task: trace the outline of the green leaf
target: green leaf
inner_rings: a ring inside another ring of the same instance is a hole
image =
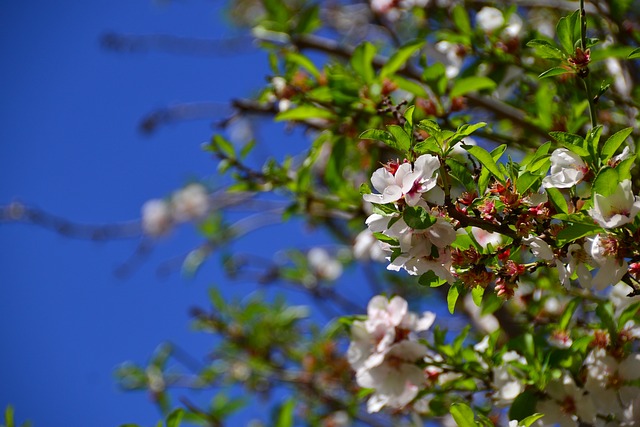
[[[362,77],[366,84],[370,84],[374,81],[375,73],[372,63],[376,53],[376,47],[369,42],[364,42],[355,49],[351,58],[351,65],[356,72],[358,74]]]
[[[525,418],[519,422],[519,425],[526,427],[530,427],[534,422],[544,417],[544,414],[539,413],[535,413],[535,414],[529,416]]]
[[[525,172],[518,177],[516,182],[516,186],[518,193],[523,194],[530,188],[538,181],[541,180],[541,176],[534,174],[530,172]]]
[[[396,148],[396,142],[392,135],[388,132],[383,130],[374,129],[370,129],[363,132],[359,135],[359,139],[363,139],[378,140],[383,142],[388,145]]]
[[[526,390],[523,392],[514,399],[509,410],[509,419],[519,421],[524,419],[532,415],[535,411],[537,403],[538,397],[531,390]]]
[[[441,146],[437,143],[435,138],[432,136],[425,140],[417,143],[414,147],[413,151],[418,155],[420,155],[428,153],[441,154]]]
[[[275,427],[292,427],[293,425],[294,419],[295,399],[288,399],[285,403],[281,405]]]
[[[467,405],[463,403],[453,403],[450,408],[450,412],[456,423],[459,427],[476,427],[473,410]]]
[[[450,97],[452,98],[464,95],[470,92],[477,91],[485,89],[493,89],[496,87],[496,83],[491,79],[487,77],[477,76],[462,78],[455,81],[450,93]]]
[[[179,427],[180,424],[184,415],[184,411],[182,408],[178,408],[169,414],[166,421],[166,427]]]
[[[635,49],[628,55],[628,59],[635,59],[640,58],[640,47]]]
[[[420,230],[430,228],[437,220],[431,216],[425,209],[419,206],[406,206],[403,212],[403,219],[408,226],[414,229]]]
[[[14,410],[12,406],[8,404],[5,410],[5,427],[14,427]]]
[[[233,159],[237,157],[236,156],[235,150],[231,142],[219,135],[214,135],[211,145],[213,149],[218,151],[222,153],[228,157]]]
[[[601,169],[595,179],[592,186],[592,196],[598,194],[606,197],[611,195],[616,191],[619,181],[619,176],[617,170],[608,166]]]
[[[564,51],[568,56],[572,56],[574,52],[574,47],[576,40],[576,32],[579,20],[578,15],[579,11],[577,10],[567,17],[562,17],[559,21],[556,27],[556,33],[561,46]]]
[[[560,143],[570,145],[576,145],[582,147],[584,142],[584,138],[574,134],[565,132],[555,131],[549,133],[554,139]]]
[[[558,213],[568,213],[568,205],[562,193],[556,188],[546,188],[546,190],[549,200],[555,208]]]
[[[633,131],[633,128],[629,127],[621,130],[617,132],[607,139],[602,149],[601,156],[603,161],[606,161],[611,158],[615,154],[618,149],[624,142]]]
[[[450,175],[463,185],[467,191],[473,191],[475,188],[475,183],[472,175],[468,167],[455,160],[451,158],[447,158],[446,163],[449,167],[450,171]]]
[[[534,49],[538,57],[546,59],[562,59],[564,56],[561,50],[556,47],[549,42],[545,40],[535,39],[528,42],[527,46]]]
[[[550,132],[549,134],[557,141],[565,147],[581,157],[589,159],[591,155],[587,148],[585,148],[585,139],[577,135],[565,132]]]
[[[578,307],[580,302],[580,298],[574,298],[567,304],[564,310],[558,323],[558,328],[561,330],[567,330],[571,319],[573,315]]]
[[[559,232],[557,238],[557,243],[559,247],[583,237],[592,235],[597,233],[601,229],[598,225],[580,224],[571,224]]]
[[[545,78],[564,74],[569,73],[573,73],[573,71],[562,67],[554,67],[552,68],[547,70],[539,75],[538,78],[541,79]]]
[[[427,271],[426,273],[422,274],[419,278],[418,282],[421,286],[432,287],[438,287],[443,285],[448,282],[440,278],[432,271]]]
[[[282,112],[278,113],[275,117],[275,121],[291,121],[296,120],[301,121],[309,119],[319,118],[324,119],[330,119],[334,117],[333,113],[325,109],[309,105],[304,105]]]
[[[423,85],[414,81],[406,79],[398,75],[394,75],[391,80],[396,83],[399,88],[412,94],[416,96],[428,99],[429,95]]]
[[[291,52],[286,55],[287,61],[294,63],[305,69],[311,73],[316,79],[320,77],[320,73],[313,62],[310,59],[303,55],[298,53]]]
[[[391,75],[404,66],[411,56],[424,45],[425,41],[423,40],[417,40],[410,42],[397,50],[388,60],[385,65],[381,68],[379,74],[381,79]]]
[[[404,153],[408,152],[411,147],[411,138],[405,131],[401,126],[395,125],[386,126],[388,130],[392,135],[395,140],[397,149]]]
[[[413,118],[415,107],[414,105],[410,105],[405,111],[403,115],[403,116],[411,128],[413,125]]]
[[[459,296],[460,294],[460,290],[458,286],[459,285],[452,285],[449,290],[447,296],[447,304],[449,312],[452,314],[454,313],[456,304]]]
[[[461,34],[467,34],[467,35],[472,33],[472,31],[467,10],[460,5],[456,5],[452,11],[453,15],[453,20],[459,30]]]
[[[376,239],[391,246],[399,246],[399,243],[398,239],[390,237],[380,232],[374,232],[373,234]]]
[[[625,327],[626,323],[630,320],[635,319],[634,322],[637,323],[635,320],[637,320],[638,312],[640,309],[640,302],[635,302],[630,305],[622,311],[622,312],[618,317],[618,328],[621,329]],[[631,292],[631,288],[629,288],[629,292]]]
[[[483,148],[479,146],[462,146],[473,156],[493,175],[501,182],[504,182],[504,177],[497,165],[492,156],[488,151]]]
[[[471,292],[472,298],[476,306],[480,307],[482,303],[483,296],[485,291],[485,288],[481,286],[475,286],[477,287],[473,288]]]

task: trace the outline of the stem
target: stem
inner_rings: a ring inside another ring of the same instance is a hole
[[[585,73],[579,73],[579,75],[582,79],[584,83],[589,106],[591,125],[593,130],[597,125],[596,107],[589,81],[588,79],[589,71],[586,66],[583,71]],[[582,50],[586,55],[587,45],[587,39],[586,35],[587,25],[586,13],[585,9],[584,0],[580,0],[580,20],[581,46]]]
[[[588,101],[589,105],[589,109],[592,130],[597,126],[597,120],[596,107],[595,103],[588,78],[588,76],[584,76],[582,80],[583,80]]]
[[[586,42],[586,25],[587,27],[586,18],[586,13],[584,4],[584,0],[580,0],[580,18],[581,40],[581,47],[584,52],[585,52],[587,43]]]

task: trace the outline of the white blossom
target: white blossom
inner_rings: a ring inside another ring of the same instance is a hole
[[[310,249],[307,254],[307,258],[309,265],[315,274],[319,277],[326,280],[332,281],[341,276],[343,270],[342,265],[339,261],[329,255],[327,251],[318,247]]]
[[[487,231],[478,227],[471,227],[471,232],[476,242],[486,249],[490,244],[493,249],[496,249],[503,241],[503,237],[500,233]]]
[[[173,213],[174,219],[178,222],[183,222],[201,219],[208,213],[210,206],[209,196],[204,186],[200,184],[195,183],[188,185],[174,194],[171,201],[173,208]]]
[[[532,253],[536,258],[541,259],[546,261],[550,261],[554,259],[554,255],[553,251],[549,245],[545,241],[540,238],[533,235],[530,235],[524,239],[523,238],[523,243],[529,247]]]
[[[543,418],[537,421],[536,426],[554,426],[559,425],[563,427],[568,427],[579,426],[578,421],[591,424],[595,423],[597,414],[595,408],[593,400],[587,391],[578,387],[571,376],[566,373],[558,380],[551,380],[545,390],[550,399],[539,400],[536,407],[536,411],[544,414]]]
[[[554,151],[551,156],[551,162],[550,175],[543,179],[542,184],[543,188],[569,188],[574,186],[582,180],[588,170],[587,166],[584,162],[581,157],[567,149],[561,148]]]
[[[487,33],[491,33],[503,26],[505,22],[504,17],[501,11],[495,8],[491,7],[485,6],[477,13],[475,18],[476,24],[483,32]]]
[[[377,365],[364,369],[359,370],[356,374],[356,381],[361,387],[374,388],[374,392],[367,402],[367,409],[369,413],[377,412],[385,406],[392,408],[399,409],[406,405],[417,396],[419,390],[426,382],[424,371],[415,364],[427,354],[427,348],[417,342],[406,340],[394,345],[385,352],[384,357]]]
[[[503,407],[510,405],[517,396],[524,391],[524,385],[520,379],[516,377],[515,372],[520,372],[509,363],[511,362],[517,362],[524,365],[527,361],[515,351],[508,351],[502,357],[502,364],[497,365],[492,369],[493,375],[493,383],[495,391],[493,398],[496,406]]]
[[[463,58],[460,54],[460,49],[459,45],[445,40],[436,43],[434,47],[439,52],[445,55],[446,59],[445,68],[445,74],[447,78],[452,79],[458,75],[462,67],[463,62]]]
[[[349,363],[356,372],[356,382],[362,387],[373,388],[374,392],[367,403],[368,412],[377,412],[385,406],[397,409],[401,408],[411,402],[426,383],[425,373],[416,363],[428,356],[428,349],[415,339],[414,334],[429,329],[435,320],[435,315],[427,311],[420,316],[408,310],[408,303],[398,295],[390,300],[383,296],[375,296],[369,303],[367,309],[367,319],[363,321],[355,321],[351,327],[351,341],[347,355]]]
[[[376,239],[371,230],[365,229],[356,236],[353,248],[353,254],[356,259],[365,261],[370,260],[381,262],[385,260],[385,253],[382,247],[382,243]]]
[[[594,206],[588,212],[597,223],[604,228],[614,228],[632,222],[636,216],[640,211],[640,197],[633,195],[631,180],[624,180],[618,184],[614,193],[609,196],[604,196],[600,194],[594,194],[593,200]]]
[[[150,236],[157,237],[165,234],[169,232],[173,224],[172,214],[170,205],[166,201],[158,199],[153,199],[146,202],[142,207],[142,227],[144,232]]]
[[[628,263],[624,260],[620,260],[613,254],[608,253],[606,242],[607,235],[599,234],[594,237],[590,237],[586,238],[585,249],[598,268],[598,272],[591,280],[590,286],[598,290],[602,290],[609,286],[617,284],[628,270]]]

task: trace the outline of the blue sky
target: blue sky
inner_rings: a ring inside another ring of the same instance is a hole
[[[157,4],[149,0],[127,1],[120,0],[64,1],[0,2],[0,160],[0,204],[18,200],[79,223],[110,223],[138,218],[141,205],[150,198],[163,197],[191,179],[215,173],[215,165],[199,146],[211,136],[211,121],[203,120],[166,126],[150,137],[141,135],[136,128],[141,117],[152,110],[181,102],[198,101],[226,102],[234,96],[253,94],[265,81],[268,70],[265,56],[254,51],[235,56],[178,56],[165,53],[117,54],[100,48],[99,37],[108,30],[129,34],[170,34],[186,37],[217,38],[231,34],[220,13],[220,2],[198,0]],[[44,229],[22,224],[0,224],[0,407],[13,404],[18,420],[31,419],[36,427],[111,427],[127,422],[154,425],[159,416],[145,393],[124,393],[118,390],[112,378],[114,367],[127,359],[143,364],[158,344],[169,339],[195,354],[205,354],[212,338],[190,333],[188,310],[193,305],[206,306],[207,285],[220,277],[219,268],[210,264],[195,281],[184,281],[177,271],[162,279],[155,272],[163,262],[185,253],[198,242],[188,226],[159,243],[152,256],[125,281],[114,277],[114,269],[136,250],[136,239],[99,243],[66,238]]]

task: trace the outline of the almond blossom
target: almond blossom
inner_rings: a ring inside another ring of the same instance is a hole
[[[415,340],[414,334],[429,329],[435,320],[435,315],[427,311],[420,316],[408,310],[408,304],[403,298],[396,296],[390,300],[382,296],[375,296],[368,304],[366,321],[354,321],[351,327],[351,343],[348,350],[347,357],[351,366],[356,372],[356,382],[362,387],[371,388],[375,390],[367,403],[368,412],[377,412],[385,406],[398,409],[406,405],[416,397],[419,391],[426,383],[425,372],[416,364],[428,355],[428,349]]]
[[[166,201],[158,199],[153,199],[146,202],[142,207],[142,228],[145,233],[153,237],[157,237],[168,233],[173,225],[173,220],[170,205]]]
[[[370,202],[380,204],[385,204],[400,201],[402,198],[409,206],[415,206],[420,202],[422,194],[436,188],[438,172],[440,167],[440,163],[437,157],[430,155],[421,155],[415,162],[413,166],[409,163],[403,163],[399,165],[396,163],[391,163],[385,167],[377,169],[373,174],[371,180],[373,187],[381,194],[366,194],[362,196],[364,200]]]
[[[208,193],[204,186],[200,184],[195,183],[188,185],[174,194],[171,201],[173,208],[173,215],[176,221],[183,222],[201,219],[208,213],[210,206],[210,202]]]
[[[640,196],[633,196],[631,181],[627,179],[619,183],[614,193],[609,196],[604,196],[600,194],[594,194],[593,199],[594,207],[587,211],[591,216],[601,227],[608,229],[631,223],[640,211]]]
[[[385,352],[382,359],[376,364],[360,370],[356,374],[356,382],[362,387],[376,389],[367,403],[367,409],[369,413],[377,412],[385,406],[392,408],[399,409],[405,406],[415,398],[426,380],[424,371],[415,364],[426,355],[428,351],[426,347],[414,341],[405,340],[394,345]]]
[[[561,148],[554,151],[551,156],[551,162],[550,175],[543,179],[542,184],[543,188],[569,188],[574,186],[580,182],[584,177],[588,170],[587,166],[580,156],[564,148]]]
[[[599,234],[594,237],[587,237],[585,245],[585,249],[592,259],[598,268],[598,271],[591,281],[590,286],[598,290],[602,290],[609,286],[617,284],[628,270],[628,265],[627,261],[623,259],[619,259],[616,249],[617,242],[614,237],[601,234]]]

